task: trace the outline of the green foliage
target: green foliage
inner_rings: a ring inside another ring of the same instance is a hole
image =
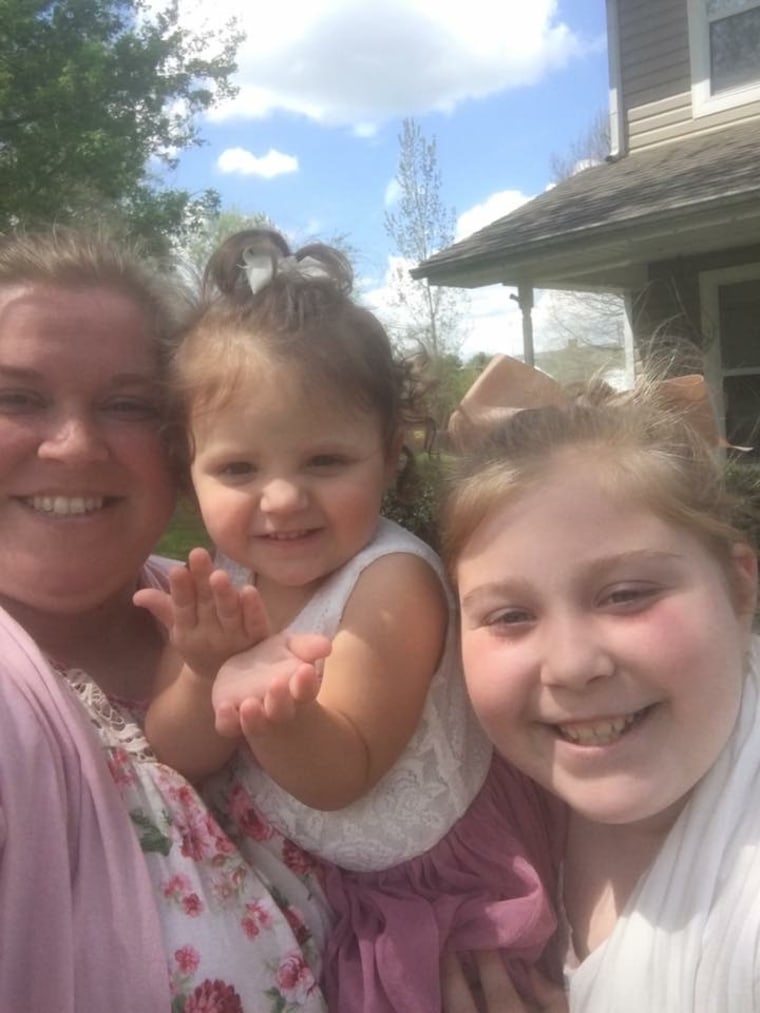
[[[197,115],[233,91],[230,83],[238,37],[231,27],[216,33],[193,33],[180,25],[178,0],[172,0],[154,15],[141,0],[2,0],[0,14],[0,229],[68,221],[85,222],[105,215],[160,245],[168,235],[185,229],[202,208],[209,210],[214,197],[157,188],[149,167],[151,158],[159,166],[173,167],[177,151],[200,142],[195,123]]]
[[[384,497],[381,513],[411,531],[437,551],[439,547],[438,525],[439,511],[443,496],[446,474],[446,458],[438,455],[420,455],[415,461],[413,477],[409,488],[402,493],[396,490],[389,490]]]
[[[212,253],[227,237],[241,230],[274,226],[270,218],[264,213],[247,214],[232,206],[223,209],[217,208],[215,212],[201,221],[183,245],[184,258],[190,271],[197,276],[201,276]]]
[[[741,506],[740,515],[737,519],[738,526],[747,533],[748,539],[756,548],[760,548],[760,464],[755,460],[746,458],[742,453],[729,456],[726,465],[726,486],[740,501]]]
[[[181,561],[186,560],[189,551],[196,546],[211,548],[212,544],[204,526],[198,510],[194,503],[183,499],[178,505],[168,528],[155,550],[157,554]]]

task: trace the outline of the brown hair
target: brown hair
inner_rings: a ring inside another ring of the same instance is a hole
[[[559,451],[586,448],[589,460],[602,458],[610,490],[622,488],[642,501],[664,519],[691,532],[721,564],[730,576],[732,547],[739,541],[750,542],[750,505],[731,494],[726,486],[724,462],[684,409],[677,407],[657,378],[642,377],[633,390],[621,393],[596,380],[574,391],[565,403],[520,411],[472,435],[453,473],[443,515],[442,551],[453,578],[459,558],[473,533],[495,508],[540,482]]]
[[[148,257],[138,245],[115,239],[104,232],[82,231],[68,227],[54,226],[46,230],[17,232],[0,235],[0,288],[27,285],[51,286],[75,290],[94,288],[107,288],[124,296],[140,308],[144,315],[148,332],[154,338],[160,384],[166,381],[180,326],[188,311],[190,303],[188,293],[171,272]],[[176,407],[166,387],[163,402],[163,433],[173,468],[181,481],[185,482],[186,460],[184,438],[180,436]]]
[[[212,255],[204,274],[200,305],[188,327],[175,357],[175,378],[188,415],[226,400],[252,368],[268,361],[294,363],[309,386],[322,383],[378,417],[386,447],[391,446],[408,413],[414,414],[418,391],[404,362],[396,358],[385,328],[372,313],[352,300],[353,271],[341,251],[321,243],[308,244],[292,254],[286,239],[270,228],[244,230],[228,237]],[[252,287],[246,266],[252,261],[269,266],[269,279]]]

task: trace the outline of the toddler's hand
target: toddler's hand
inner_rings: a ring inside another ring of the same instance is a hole
[[[187,567],[175,567],[169,574],[169,593],[154,589],[143,589],[135,593],[133,600],[136,605],[147,608],[168,630],[171,642],[191,670],[201,677],[212,679],[227,659],[265,639],[270,633],[269,623],[263,603],[256,589],[249,585],[237,590],[224,570],[215,569],[209,553],[204,549],[197,548],[190,551]]]
[[[222,664],[212,689],[212,701],[215,712],[217,733],[236,737],[242,732],[248,738],[256,738],[291,721],[302,706],[312,702],[318,694],[320,682],[317,664],[331,652],[331,640],[318,634],[289,635],[280,633]]]

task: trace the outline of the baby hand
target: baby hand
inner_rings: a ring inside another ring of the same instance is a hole
[[[265,639],[271,631],[263,603],[255,588],[248,586],[238,589],[234,587],[227,573],[214,567],[211,557],[205,549],[197,548],[190,551],[187,567],[173,568],[169,574],[169,593],[154,589],[143,589],[135,593],[133,600],[136,605],[147,608],[169,631],[170,640],[189,668],[202,677],[212,679],[227,659]]]
[[[215,712],[217,733],[235,737],[242,732],[248,738],[256,738],[292,721],[302,707],[316,699],[321,681],[316,664],[329,655],[332,645],[328,638],[315,634],[291,635],[280,633],[222,664],[212,689],[212,701]]]

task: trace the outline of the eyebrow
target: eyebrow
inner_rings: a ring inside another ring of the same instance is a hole
[[[603,575],[616,567],[643,561],[660,562],[683,559],[681,554],[661,550],[641,549],[600,558],[592,561],[586,569],[586,576],[593,578]],[[508,578],[478,585],[461,598],[462,607],[468,607],[479,602],[493,597],[518,596],[531,590],[530,584],[521,578],[513,579]]]
[[[0,362],[0,373],[10,379],[15,379],[21,381],[39,381],[44,379],[44,372],[32,368],[7,364]],[[109,386],[116,387],[121,387],[137,385],[152,386],[157,384],[157,378],[148,374],[140,373],[126,372],[112,376]]]

